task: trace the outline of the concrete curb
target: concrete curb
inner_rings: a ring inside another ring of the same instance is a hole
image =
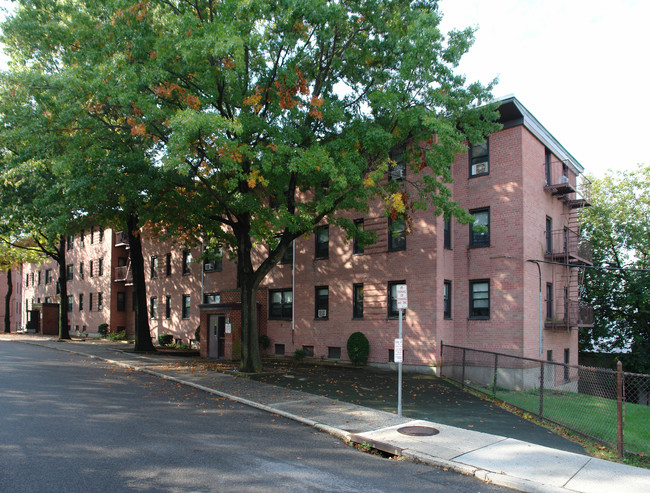
[[[62,347],[54,347],[32,341],[15,341],[79,355],[98,360],[121,367],[144,373],[187,386],[215,395],[273,414],[304,424],[329,434],[347,443],[351,441],[352,433],[306,418],[243,398],[213,389],[206,386],[127,363]],[[414,463],[419,463],[473,477],[483,482],[527,493],[567,493],[567,489],[544,484],[521,478],[509,476],[491,471],[478,468],[465,464],[435,457],[405,448],[400,456]]]

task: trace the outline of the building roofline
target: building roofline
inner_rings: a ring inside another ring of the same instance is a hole
[[[517,110],[521,115],[523,119],[523,125],[538,139],[547,147],[560,159],[568,164],[578,174],[584,173],[584,168],[535,117],[513,94],[501,97],[497,98],[493,102],[498,102],[502,105],[510,103],[514,105]]]

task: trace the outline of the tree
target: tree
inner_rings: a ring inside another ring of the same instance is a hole
[[[385,204],[386,214],[407,221],[414,210],[432,207],[436,214],[456,215],[464,223],[472,218],[449,198],[450,164],[467,141],[478,142],[497,128],[495,107],[483,104],[489,101],[491,85],[470,84],[454,70],[474,39],[471,28],[444,36],[438,28],[441,17],[435,1],[321,0],[271,2],[157,1],[134,3],[124,0],[73,2],[38,1],[38,7],[24,0],[3,31],[14,41],[8,45],[28,63],[36,57],[49,72],[64,69],[73,78],[67,86],[92,88],[79,104],[101,119],[108,114],[125,125],[147,155],[159,161],[167,185],[163,213],[151,215],[157,229],[189,238],[201,238],[209,245],[220,245],[236,260],[242,308],[242,371],[254,371],[260,368],[255,300],[257,288],[295,238],[308,234],[325,221],[368,243],[373,235],[356,230],[352,221],[339,211],[367,211],[370,205]],[[275,245],[266,256],[255,245]],[[385,179],[388,171],[396,179]]]
[[[636,371],[650,372],[650,282],[650,226],[648,220],[650,216],[650,165],[641,165],[638,170],[631,172],[609,172],[603,179],[592,179],[591,207],[586,210],[582,219],[585,236],[593,245],[595,269],[588,269],[585,274],[586,297],[594,305],[595,323],[593,328],[580,333],[580,346],[583,351],[601,347],[608,350],[632,350],[631,363]]]
[[[4,329],[4,333],[10,333],[11,309],[11,298],[13,294],[13,283],[12,279],[13,269],[24,262],[38,262],[40,259],[35,253],[24,245],[17,242],[21,246],[14,246],[14,242],[9,238],[0,236],[0,272],[6,271],[7,287],[7,291],[5,297],[5,306]]]

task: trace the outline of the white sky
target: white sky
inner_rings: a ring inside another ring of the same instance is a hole
[[[475,43],[458,68],[472,80],[487,82],[498,75],[499,83],[493,92],[495,97],[513,94],[584,167],[586,174],[602,176],[607,169],[632,170],[640,163],[650,163],[650,123],[650,100],[647,95],[650,70],[650,2],[646,0],[492,0],[441,0],[440,9],[444,15],[442,30],[478,26]]]
[[[476,42],[459,67],[460,72],[465,73],[470,81],[486,82],[498,76],[499,83],[494,91],[496,97],[514,94],[520,101],[584,167],[587,174],[602,176],[607,169],[632,170],[640,163],[650,163],[650,146],[646,141],[650,136],[650,99],[643,93],[647,91],[650,72],[650,1],[646,0],[482,0],[441,0],[440,9],[444,15],[442,30],[477,26]],[[0,8],[9,5],[9,0],[0,0]],[[0,56],[0,66],[5,64]]]

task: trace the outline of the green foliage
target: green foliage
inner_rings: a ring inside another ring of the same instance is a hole
[[[605,269],[587,269],[585,273],[586,298],[594,306],[595,324],[593,328],[580,329],[580,349],[586,351],[597,349],[612,350],[630,349],[633,355],[626,357],[626,370],[650,374],[650,276],[650,222],[650,165],[641,165],[636,171],[627,173],[609,173],[602,179],[593,179],[591,199],[592,206],[585,210],[583,216],[583,230],[586,238],[592,242],[594,265]]]
[[[112,341],[122,341],[127,339],[125,330],[122,330],[122,331],[110,333],[108,335],[108,339]]]
[[[270,347],[271,341],[268,335],[264,334],[263,334],[259,336],[259,343],[261,348],[265,351]]]
[[[174,335],[165,333],[166,334],[159,334],[158,337],[158,342],[160,346],[167,346],[173,343],[173,336]]]
[[[368,338],[361,332],[356,332],[351,334],[347,342],[347,351],[351,362],[356,365],[366,365],[370,348]]]
[[[29,168],[45,166],[52,193],[31,195],[51,198],[48,209],[70,213],[75,221],[98,217],[119,221],[125,213],[134,212],[156,232],[190,243],[203,239],[210,246],[222,245],[225,255],[236,258],[242,293],[242,370],[255,371],[261,367],[253,292],[295,239],[313,231],[322,221],[337,226],[366,245],[376,239],[371,231],[357,232],[349,215],[337,211],[367,212],[369,203],[386,203],[386,214],[408,220],[413,211],[428,208],[467,223],[472,218],[451,199],[449,165],[467,140],[475,143],[497,129],[495,107],[490,105],[492,84],[469,83],[455,69],[473,42],[473,29],[444,34],[439,28],[441,16],[436,2],[355,0],[347,2],[308,0],[298,8],[292,3],[263,0],[252,2],[132,2],[124,0],[98,0],[38,3],[18,0],[15,15],[3,25],[3,40],[12,57],[11,76],[6,79],[1,115],[9,148],[17,147],[16,163]],[[407,169],[407,180],[384,180],[393,155],[402,150]],[[268,255],[253,263],[253,245],[274,244]],[[45,188],[29,179],[25,183],[40,192]]]
[[[294,361],[299,362],[305,359],[307,355],[307,351],[301,348],[299,348],[294,351],[293,357]]]
[[[99,335],[103,338],[107,337],[108,333],[109,326],[107,323],[103,323],[98,326],[98,331]]]

